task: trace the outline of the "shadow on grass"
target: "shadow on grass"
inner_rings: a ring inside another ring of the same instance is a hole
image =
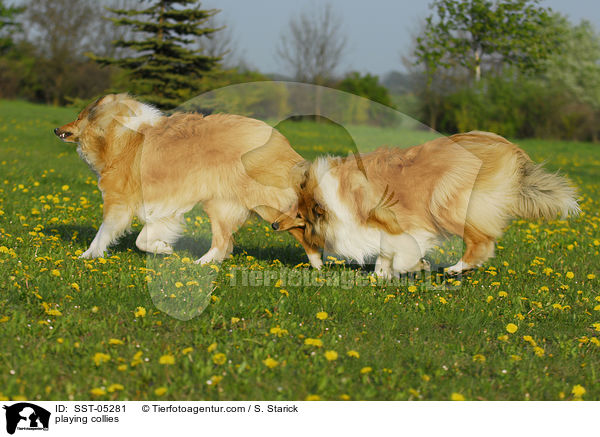
[[[288,267],[296,266],[300,263],[307,263],[308,259],[303,249],[292,243],[284,247],[266,247],[246,243],[234,245],[233,254],[251,256],[260,261],[271,262],[277,259],[284,265]],[[64,241],[74,241],[81,245],[81,250],[86,250],[96,234],[97,230],[90,226],[68,225],[59,225],[50,229],[51,233],[56,233]],[[175,243],[174,249],[181,257],[186,253],[194,260],[199,258],[209,250],[211,244],[210,237],[198,237],[183,236]],[[116,254],[131,251],[144,257],[147,253],[139,250],[135,243],[139,231],[129,232],[120,238],[117,244],[110,247],[110,254]],[[372,272],[374,268],[374,259],[362,266],[355,263],[346,263],[344,268],[356,271]],[[431,274],[444,274],[444,268],[452,264],[443,265],[431,263]]]

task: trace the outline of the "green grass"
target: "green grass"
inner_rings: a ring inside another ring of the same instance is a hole
[[[600,248],[599,148],[591,144],[531,140],[519,142],[537,160],[547,160],[549,169],[563,169],[581,189],[582,216],[568,221],[540,222],[514,221],[499,244],[496,257],[483,268],[464,277],[460,286],[449,283],[375,286],[370,285],[369,272],[332,261],[322,274],[358,274],[363,284],[355,287],[316,282],[314,286],[271,283],[254,287],[242,284],[242,269],[254,276],[265,271],[310,274],[302,249],[286,234],[271,233],[266,223],[253,218],[238,234],[234,256],[217,268],[195,266],[188,261],[199,256],[209,243],[209,224],[199,210],[193,211],[175,257],[148,257],[134,248],[139,224],[113,249],[111,258],[83,262],[75,255],[86,249],[101,221],[101,198],[94,177],[72,147],[55,139],[51,129],[73,119],[73,110],[2,101],[0,111],[0,398],[40,400],[73,399],[223,399],[301,399],[405,400],[410,399],[447,400],[455,393],[474,400],[573,399],[572,388],[579,384],[587,390],[582,399],[600,400],[600,318],[599,252]],[[321,125],[287,123],[282,129],[303,154],[312,157],[327,151],[346,153],[347,134]],[[375,147],[399,136],[416,144],[432,134],[390,131],[374,128],[357,128]],[[308,338],[321,340],[322,346],[304,344]],[[519,328],[512,334],[505,329],[510,322]],[[322,310],[329,315],[324,321],[316,317]]]

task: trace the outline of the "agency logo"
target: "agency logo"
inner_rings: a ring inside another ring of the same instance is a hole
[[[2,406],[6,411],[6,429],[9,434],[14,434],[16,430],[25,430],[29,431],[34,430],[41,430],[48,431],[49,423],[51,413],[43,408],[31,403],[22,402],[7,406]]]

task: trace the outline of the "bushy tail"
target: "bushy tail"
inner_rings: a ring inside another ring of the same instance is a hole
[[[568,179],[556,173],[549,173],[544,170],[541,164],[535,164],[523,156],[521,163],[522,177],[520,183],[518,200],[514,206],[516,215],[525,218],[535,219],[539,218],[554,219],[559,215],[563,218],[570,214],[576,215],[581,211],[576,199],[577,192]]]

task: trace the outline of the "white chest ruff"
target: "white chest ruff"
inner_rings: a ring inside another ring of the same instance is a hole
[[[380,254],[381,240],[385,233],[373,228],[362,225],[352,211],[342,200],[339,195],[339,181],[330,171],[326,161],[318,161],[316,165],[319,179],[319,187],[322,193],[324,203],[329,215],[325,246],[332,251],[345,257],[351,258],[362,264],[368,257]]]

